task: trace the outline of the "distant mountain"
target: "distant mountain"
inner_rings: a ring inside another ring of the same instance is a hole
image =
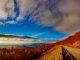
[[[22,36],[12,35],[4,34],[0,34],[0,37],[6,37],[17,38],[25,38],[34,39],[38,39],[36,38],[35,38],[27,36]]]
[[[24,47],[36,47],[45,45],[56,42],[57,41],[51,40],[43,40],[36,38],[34,38],[26,36],[21,36],[9,35],[5,35],[1,34],[0,37],[0,47],[21,47],[19,48]]]
[[[4,38],[4,41],[6,38],[12,38],[8,40],[8,39],[5,41],[6,42],[6,41],[12,41],[15,42],[14,45],[20,45],[18,47],[37,47],[37,48],[42,48],[43,50],[47,50],[53,47],[53,46],[55,46],[55,45],[68,45],[68,46],[72,46],[73,45],[74,47],[80,47],[79,45],[80,45],[80,32],[77,33],[65,39],[57,42],[53,40],[41,40],[36,38],[28,37],[27,36],[15,36],[15,35],[0,35],[0,38],[6,37]],[[13,44],[12,42],[8,45]],[[18,38],[14,40],[14,38]],[[8,44],[8,43],[5,43],[5,44]],[[0,40],[1,41],[1,39]],[[22,39],[20,40],[20,39]],[[3,42],[4,43],[4,42]],[[0,43],[1,44],[1,43]],[[40,46],[40,47],[39,46]],[[44,48],[45,47],[45,48]]]

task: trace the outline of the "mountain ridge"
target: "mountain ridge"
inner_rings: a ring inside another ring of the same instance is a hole
[[[31,37],[27,36],[26,36],[14,35],[4,34],[0,34],[0,37],[10,37],[14,38],[15,37],[23,38],[27,38],[38,39],[36,38]]]

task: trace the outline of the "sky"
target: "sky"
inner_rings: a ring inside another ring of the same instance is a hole
[[[0,34],[4,34],[17,35],[27,36],[35,38],[53,40],[60,40],[68,36],[70,36],[70,35],[80,31],[80,0],[0,0]]]
[[[17,35],[27,36],[35,38],[43,39],[47,39],[50,40],[48,39],[53,40],[57,40],[63,38],[64,38],[65,34],[63,33],[57,32],[59,31],[54,30],[50,27],[46,27],[40,26],[36,24],[33,22],[28,21],[28,19],[25,20],[21,22],[18,22],[18,24],[11,24],[1,25],[0,28],[0,34],[4,34]]]

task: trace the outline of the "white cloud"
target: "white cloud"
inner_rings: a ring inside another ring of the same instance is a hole
[[[7,16],[7,14],[5,10],[6,2],[8,1],[4,0],[0,0],[0,19],[6,18]]]
[[[24,19],[22,18],[30,12],[28,11],[32,11],[34,8],[32,7],[35,7],[37,3],[33,0],[17,0],[17,1],[19,5],[20,13],[18,18],[16,19],[21,19],[19,20]]]
[[[54,43],[56,41],[50,40],[39,40],[41,39],[37,40],[35,39],[31,39],[25,38],[27,39],[21,38],[17,38],[5,37],[1,37],[0,40],[0,44],[2,45],[6,44],[4,45],[27,45],[35,43]]]
[[[14,8],[13,0],[0,0],[0,19],[5,19],[9,16],[13,16],[12,15],[14,11],[13,12]]]
[[[18,22],[14,21],[7,21],[6,24],[16,24]]]
[[[31,37],[37,37],[44,34],[42,31],[41,33],[37,33],[32,35]]]
[[[4,23],[2,22],[0,22],[0,25],[4,25]]]

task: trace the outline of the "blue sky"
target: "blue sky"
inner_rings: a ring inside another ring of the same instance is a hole
[[[11,24],[1,25],[0,28],[0,34],[7,34],[16,35],[20,35],[27,36],[35,38],[44,39],[57,40],[58,40],[65,37],[66,35],[55,30],[54,31],[52,27],[45,27],[35,24],[36,23],[28,20],[30,19],[26,18],[25,19],[20,22],[19,22],[16,24]],[[8,18],[8,20],[9,20],[9,19]]]

